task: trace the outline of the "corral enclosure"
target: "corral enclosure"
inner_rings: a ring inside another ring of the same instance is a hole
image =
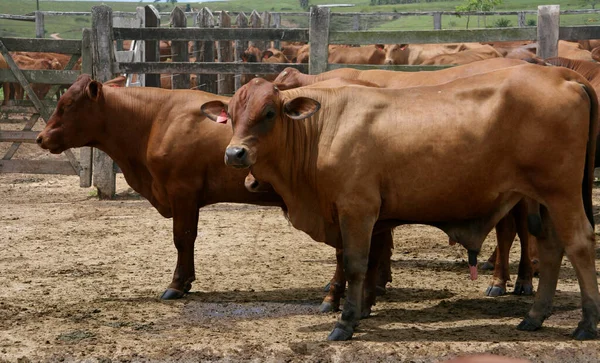
[[[466,254],[461,248],[448,246],[446,235],[432,228],[409,226],[396,229],[392,288],[374,309],[374,316],[362,322],[353,342],[338,344],[323,341],[338,314],[317,314],[323,286],[334,272],[334,251],[290,227],[278,209],[224,204],[202,209],[196,252],[197,279],[191,294],[184,300],[165,303],[157,299],[171,275],[175,257],[171,234],[171,221],[161,218],[151,206],[130,191],[120,176],[114,189],[111,184],[117,168],[100,154],[96,159],[97,173],[108,171],[106,194],[118,193],[115,201],[98,201],[93,191],[77,187],[90,178],[91,157],[89,151],[72,155],[82,164],[70,176],[0,173],[0,262],[0,286],[4,287],[0,301],[0,359],[14,361],[23,357],[33,360],[233,360],[356,361],[391,360],[436,361],[466,353],[489,352],[547,362],[599,360],[599,342],[572,342],[568,335],[580,319],[580,300],[576,277],[569,263],[564,261],[555,304],[555,313],[538,333],[521,333],[514,328],[532,304],[532,298],[510,296],[494,299],[481,296],[489,281],[487,275],[474,282],[467,280]],[[165,66],[146,57],[146,64],[105,58],[83,67],[106,79],[124,70],[133,73],[196,73],[217,78],[236,73],[276,71],[288,65],[250,65],[203,62]],[[221,29],[200,32],[165,29],[135,30],[116,27],[105,33],[92,28],[80,48],[72,48],[75,55],[84,54],[87,45],[103,37],[151,41],[161,39],[202,42],[217,40],[253,40],[238,29],[227,34]],[[67,161],[41,153],[31,139],[42,126],[41,122],[30,128],[34,115],[52,111],[53,100],[39,100],[41,105],[27,115],[12,107],[10,121],[0,121],[3,141],[24,142],[12,157],[16,160],[60,160],[65,168]],[[417,41],[427,35],[432,42],[479,40],[501,37],[508,40],[536,39],[543,22],[538,27],[494,32],[488,30],[448,33],[383,34],[392,43],[400,36]],[[328,43],[368,44],[383,35],[328,30],[328,37],[323,38],[321,24],[308,24],[321,38],[308,69],[314,74],[336,66],[325,63]],[[571,29],[565,27],[555,32],[562,39],[600,38],[595,27]],[[48,83],[67,82],[74,73],[46,73]],[[270,33],[281,37],[282,30],[262,29],[253,34],[264,42]],[[492,235],[486,243],[481,259],[490,254],[496,243]],[[299,39],[311,39],[310,27],[294,30]],[[27,46],[51,47],[51,40],[31,40]],[[17,43],[0,37],[8,52]],[[3,156],[14,146],[6,142],[0,144]],[[22,72],[26,81],[33,81],[35,73]],[[102,57],[111,56],[112,49],[98,54]],[[516,258],[511,272],[515,280]]]

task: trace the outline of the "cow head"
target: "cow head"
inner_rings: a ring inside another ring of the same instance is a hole
[[[385,58],[384,64],[390,65],[395,64],[408,64],[408,57],[409,53],[408,44],[389,44],[385,46],[386,57]]]
[[[246,176],[244,184],[247,190],[251,192],[260,193],[269,192],[273,192],[273,190],[272,186],[268,183],[262,182],[258,180],[254,177],[252,173],[250,173]]]
[[[304,97],[298,97],[291,99],[284,98],[276,87],[272,83],[262,79],[255,79],[238,90],[227,105],[219,101],[210,102],[203,105],[202,110],[210,119],[216,119],[217,112],[223,108],[227,108],[233,127],[233,136],[226,150],[225,161],[227,165],[239,168],[248,168],[255,164],[259,157],[263,160],[268,158],[282,141],[278,136],[285,132],[285,122],[292,120],[302,120],[309,117],[319,110],[320,104],[315,100]]]
[[[103,97],[102,89],[103,85],[99,82],[92,80],[89,75],[84,74],[79,76],[75,82],[59,100],[56,109],[48,121],[46,126],[39,134],[36,140],[37,144],[55,154],[60,153],[72,147],[80,147],[88,145],[92,143],[94,135],[98,135],[101,131],[101,125],[88,122],[84,123],[81,119],[92,120],[89,116],[92,113],[100,113],[99,106],[102,103]]]

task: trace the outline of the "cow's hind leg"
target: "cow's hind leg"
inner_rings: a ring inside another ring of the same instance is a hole
[[[527,223],[527,206],[525,202],[521,201],[513,208],[517,232],[520,240],[521,250],[521,256],[520,260],[517,280],[516,280],[513,293],[517,295],[533,295],[533,283],[532,285],[533,273],[532,262],[530,252],[530,244],[534,242],[532,237],[529,233]]]
[[[328,340],[336,341],[351,340],[355,328],[361,316],[361,308],[363,297],[364,284],[369,262],[369,256],[371,240],[371,236],[376,219],[376,213],[373,217],[363,216],[354,216],[344,213],[340,209],[340,226],[342,234],[343,246],[344,271],[348,282],[348,289],[341,316],[334,329],[328,337]]]
[[[516,235],[516,230],[514,217],[511,210],[511,212],[501,219],[496,226],[497,242],[497,256],[494,268],[494,272],[492,280],[485,292],[487,296],[495,297],[503,295],[506,293],[506,283],[510,280],[509,267],[509,253],[515,237]]]
[[[191,290],[192,283],[195,279],[194,258],[194,247],[197,231],[199,212],[199,205],[194,198],[180,198],[172,201],[173,219],[173,231],[174,243],[177,249],[177,263],[172,282],[160,298],[165,300],[181,298],[186,293]]]
[[[377,296],[383,296],[386,292],[386,286],[388,282],[392,282],[391,263],[391,259],[393,247],[393,230],[391,229],[373,236],[372,243],[382,244],[377,272],[376,292]]]
[[[381,269],[385,267],[382,266],[386,248],[389,250],[389,242],[386,238],[386,234],[391,236],[391,231],[372,236],[369,256],[368,267],[366,274],[364,288],[363,302],[361,314],[361,318],[365,318],[370,315],[372,306],[375,305],[376,298],[379,294],[379,289],[378,282],[382,274]],[[384,271],[383,275],[387,277],[388,273]],[[387,258],[389,262],[389,256]],[[387,265],[389,268],[389,263]]]
[[[346,281],[344,274],[343,267],[343,249],[336,249],[336,269],[333,277],[328,285],[327,289],[328,293],[324,299],[319,309],[323,313],[335,311],[339,311],[340,301],[343,296],[345,291]]]

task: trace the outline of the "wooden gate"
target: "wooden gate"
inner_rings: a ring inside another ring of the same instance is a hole
[[[0,142],[11,142],[12,144],[2,156],[0,163],[0,173],[25,173],[79,175],[81,187],[87,187],[91,185],[91,148],[81,148],[79,160],[70,149],[63,153],[66,160],[34,160],[12,159],[22,143],[35,143],[38,132],[31,130],[40,118],[47,123],[57,103],[53,98],[60,86],[73,84],[80,72],[73,69],[79,58],[82,57],[82,70],[91,74],[91,43],[89,33],[85,35],[83,41],[25,38],[0,38],[0,52],[8,65],[8,69],[0,69],[0,83],[8,82],[20,85],[26,93],[30,100],[15,101],[10,105],[0,106],[0,112],[9,120],[16,114],[27,115],[27,120],[22,130],[0,130]],[[11,53],[16,51],[55,53],[68,54],[72,55],[64,70],[24,70],[19,68]],[[38,97],[31,87],[32,83],[53,85],[45,95]]]

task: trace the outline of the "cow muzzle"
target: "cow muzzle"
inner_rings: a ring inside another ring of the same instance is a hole
[[[243,146],[228,146],[225,152],[225,163],[226,165],[238,168],[249,168],[252,164],[249,159],[249,152],[247,148]]]

